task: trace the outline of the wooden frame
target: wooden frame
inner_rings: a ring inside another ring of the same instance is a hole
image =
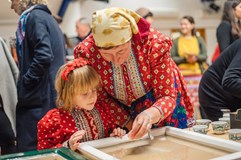
[[[163,137],[169,137],[173,138],[178,139],[184,143],[194,143],[196,147],[201,146],[199,147],[207,151],[210,152],[208,148],[212,148],[218,152],[224,152],[224,155],[213,158],[212,160],[218,160],[237,159],[241,159],[241,143],[236,142],[228,140],[226,140],[214,137],[197,133],[187,130],[180,129],[172,127],[162,127],[164,128],[155,129],[151,130],[151,134],[156,138],[159,139]],[[147,135],[142,138],[143,139],[135,140],[129,140],[126,136],[121,139],[112,137],[86,142],[81,144],[77,149],[81,152],[88,152],[93,155],[95,154],[96,149],[106,152],[117,149],[121,147],[127,149],[129,148],[127,147],[134,148],[132,147],[142,146],[150,144],[151,142],[148,135]],[[98,155],[100,156],[95,156],[96,159],[101,160],[115,160],[118,159],[109,155],[106,157],[102,156],[104,155]],[[90,146],[95,149],[92,149],[86,150],[86,145]],[[202,156],[201,158],[203,160],[204,160]],[[178,154],[178,151],[175,153]]]

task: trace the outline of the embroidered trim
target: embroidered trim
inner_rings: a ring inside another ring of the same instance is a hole
[[[103,138],[105,137],[104,126],[100,115],[97,109],[95,108],[90,111],[80,110],[73,110],[72,113],[71,113],[74,119],[76,126],[78,130],[85,130],[86,132],[83,137],[81,141],[83,142],[96,139]]]
[[[85,130],[86,133],[84,135],[81,141],[84,142],[89,140],[93,140],[89,125],[85,117],[85,116],[81,110],[74,110],[72,113],[72,115],[75,121],[76,126],[78,130]]]
[[[133,91],[134,96],[138,99],[139,98],[146,94],[146,91],[144,87],[143,83],[138,66],[138,64],[136,60],[135,53],[134,55],[133,50],[131,50],[131,53],[129,58],[128,61],[127,65],[126,65],[128,72],[127,71],[129,78],[130,76],[130,84]],[[142,67],[141,69],[143,69]]]
[[[146,93],[141,76],[139,71],[138,66],[135,55],[134,54],[132,49],[131,52],[127,62],[120,66],[117,66],[113,64],[112,63],[113,77],[114,92],[116,99],[117,99],[122,103],[128,106],[130,106],[133,101],[145,95]],[[128,84],[126,84],[126,81],[128,81]],[[129,95],[126,93],[130,93]],[[130,92],[131,90],[131,94]]]
[[[117,99],[123,103],[126,104],[127,100],[126,89],[125,91],[126,87],[125,81],[124,79],[123,72],[121,68],[121,66],[117,66],[113,64],[112,63],[113,77],[114,92],[116,99]]]
[[[99,138],[104,138],[105,137],[104,126],[102,119],[98,110],[96,109],[92,109],[91,112],[93,116],[95,121],[95,125],[97,126],[97,130],[98,132]]]

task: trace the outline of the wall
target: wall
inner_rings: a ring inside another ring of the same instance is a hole
[[[81,3],[79,1],[75,1],[70,3],[68,8],[63,18],[63,23],[61,25],[63,32],[67,34],[67,36],[71,37],[76,35],[75,28],[75,24],[77,20],[81,17],[81,8],[82,10]]]
[[[144,6],[149,8],[154,13],[155,19],[153,26],[165,34],[170,35],[170,30],[179,27],[179,19],[184,15],[191,15],[196,19],[196,28],[205,28],[206,32],[206,38],[208,53],[210,58],[214,50],[216,42],[216,28],[220,21],[221,13],[208,12],[206,6],[201,3],[201,0],[136,0],[109,0],[108,4],[104,2],[88,0],[80,0],[78,1],[71,2],[69,7],[64,17],[63,22],[61,26],[62,30],[69,36],[75,36],[75,23],[77,19],[83,16],[91,21],[91,17],[92,13],[96,10],[101,9],[108,7],[122,7],[130,9],[135,10],[140,7]],[[10,8],[10,4],[5,0],[1,2],[0,11],[0,36],[4,37],[5,39],[9,39],[10,36],[14,36],[17,24],[18,16]],[[57,14],[60,5],[62,1],[60,0],[49,0],[49,7],[53,14]],[[225,0],[220,0],[216,2],[221,6]]]
[[[8,0],[1,0],[0,13],[0,36],[4,38],[5,40],[9,40],[9,37],[15,37],[15,34],[17,26],[19,16],[11,9],[11,3],[8,2]],[[53,14],[57,14],[59,8],[61,3],[61,0],[49,0],[49,4],[48,4],[50,9]]]
[[[216,29],[221,20],[222,9],[217,13],[208,9],[208,4],[201,3],[201,0],[169,0],[171,1],[163,0],[131,0],[123,2],[123,0],[111,0],[108,4],[103,2],[95,1],[90,1],[86,0],[81,2],[82,15],[91,19],[91,15],[95,10],[102,9],[108,7],[121,7],[128,8],[132,10],[135,10],[139,8],[144,6],[149,8],[154,14],[154,18],[153,26],[163,33],[171,36],[171,29],[179,28],[179,20],[182,16],[187,15],[191,15],[195,18],[196,24],[196,28],[204,28],[206,32],[206,37],[207,49],[209,57],[208,61],[210,62],[210,58],[214,50],[216,43]],[[219,0],[216,4],[222,6],[225,0]]]

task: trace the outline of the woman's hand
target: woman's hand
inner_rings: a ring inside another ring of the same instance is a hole
[[[137,139],[142,137],[149,131],[152,126],[152,117],[150,113],[149,114],[146,110],[142,112],[141,112],[135,119],[133,123],[132,129],[128,134],[129,138],[132,139]]]
[[[81,140],[83,136],[85,133],[85,131],[84,130],[80,130],[80,131],[75,132],[69,139],[67,143],[68,143],[68,147],[72,150],[75,151],[80,143],[79,140]]]
[[[118,137],[122,138],[126,133],[126,131],[118,127],[117,129],[116,127],[110,135],[110,137],[118,136]]]
[[[192,63],[191,64],[196,62],[197,61],[197,57],[198,56],[194,55],[189,54],[191,55],[186,55],[186,60],[188,63]]]

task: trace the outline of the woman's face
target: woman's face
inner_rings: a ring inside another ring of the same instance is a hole
[[[79,108],[85,109],[87,110],[91,110],[93,109],[97,99],[97,91],[98,90],[95,89],[91,90],[86,93],[82,94],[78,94],[74,96],[73,97],[73,105]]]
[[[235,14],[238,19],[241,19],[241,3],[239,3],[234,9]]]
[[[180,29],[182,34],[185,35],[191,34],[193,28],[195,27],[193,23],[192,25],[187,19],[182,19],[180,23]]]
[[[131,41],[128,41],[127,43],[114,47],[110,49],[99,49],[99,51],[101,55],[106,61],[111,62],[116,65],[120,65],[127,61],[127,60],[129,57],[131,50]]]

